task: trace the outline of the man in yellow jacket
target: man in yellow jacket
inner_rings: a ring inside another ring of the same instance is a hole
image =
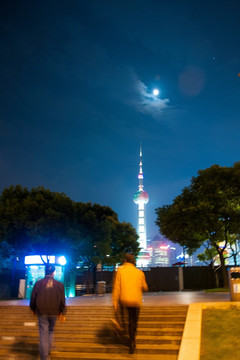
[[[114,286],[112,296],[113,300],[113,304],[116,312],[118,311],[119,305],[126,308],[128,312],[129,326],[129,353],[132,354],[134,353],[135,345],[135,337],[137,326],[138,319],[142,302],[142,291],[148,291],[148,287],[146,282],[144,273],[140,270],[136,268],[134,256],[131,254],[127,254],[125,258],[125,263],[118,268],[115,278]]]

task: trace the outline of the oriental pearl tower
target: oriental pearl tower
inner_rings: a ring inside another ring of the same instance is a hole
[[[135,194],[133,200],[138,206],[138,227],[139,243],[141,250],[146,250],[147,246],[146,224],[145,207],[149,200],[149,197],[147,192],[143,190],[143,180],[142,159],[142,147],[140,144],[140,155],[139,172],[138,177],[139,183],[138,187],[139,189]]]

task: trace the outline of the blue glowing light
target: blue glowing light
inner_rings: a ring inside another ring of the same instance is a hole
[[[70,297],[75,297],[75,294],[72,292],[70,292],[68,296],[68,297],[72,298]]]
[[[25,263],[26,265],[39,264],[43,264],[48,262],[52,264],[56,263],[55,262],[55,256],[50,256],[48,261],[46,254],[41,256],[39,255],[31,255],[29,256],[25,256]]]
[[[44,265],[47,263],[55,264],[58,265],[62,266],[66,265],[67,262],[65,257],[63,256],[56,256],[50,255],[52,256],[40,255],[31,255],[29,256],[25,256],[25,265]]]
[[[58,261],[59,265],[63,265],[62,266],[66,265],[66,261],[67,262],[65,257],[64,256],[60,256],[58,259]]]

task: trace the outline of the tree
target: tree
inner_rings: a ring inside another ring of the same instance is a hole
[[[215,281],[216,287],[219,287],[219,282],[218,271],[217,273],[218,268],[215,267],[215,263],[217,255],[218,255],[216,249],[210,245],[208,241],[207,240],[204,252],[197,255],[197,258],[202,262],[204,262],[211,267],[214,273],[215,277]]]
[[[0,242],[0,271],[4,271],[12,268],[16,260],[16,256],[14,254],[13,248],[5,241],[4,240]]]
[[[109,207],[89,203],[85,204],[80,203],[76,203],[75,223],[76,234],[75,232],[76,240],[76,244],[78,251],[80,261],[86,266],[92,268],[96,268],[97,264],[106,262],[107,255],[111,255],[111,242],[112,218],[117,219],[117,214]]]
[[[198,248],[207,241],[216,251],[219,256],[225,288],[228,286],[228,281],[224,255],[225,250],[228,244],[232,244],[235,235],[240,233],[240,164],[239,162],[230,167],[222,167],[215,165],[204,170],[200,170],[197,177],[193,177],[190,186],[183,189],[182,193],[174,199],[172,205],[164,205],[156,210],[157,217],[156,224],[159,226],[161,233],[174,242],[186,247],[190,253],[194,252]]]
[[[123,261],[125,253],[132,253],[135,257],[139,254],[140,249],[138,241],[138,236],[134,227],[129,223],[124,222],[122,223],[118,222],[114,222],[114,227],[113,228],[111,245],[112,251],[112,259],[114,263],[115,264],[120,263]]]
[[[130,251],[137,254],[138,250],[137,235],[135,229],[129,224],[119,222],[117,214],[109,207],[96,204],[76,202],[73,201],[63,193],[53,192],[42,187],[34,188],[29,190],[18,185],[4,189],[0,197],[0,256],[7,258],[18,258],[22,259],[26,255],[36,254],[53,255],[65,255],[68,259],[68,263],[74,268],[80,262],[95,273],[98,264],[116,264],[124,251]]]
[[[22,258],[27,254],[43,254],[48,255],[61,253],[69,253],[71,249],[70,232],[73,223],[74,215],[74,209],[72,200],[62,193],[52,192],[40,187],[29,190],[18,185],[15,187],[11,186],[3,190],[0,200],[0,235],[1,243],[5,242],[9,244],[14,252],[14,256]]]
[[[136,231],[131,224],[123,222],[124,223],[119,222],[117,215],[110,207],[89,203],[85,204],[81,203],[76,203],[75,212],[76,210],[75,218],[77,222],[75,227],[76,247],[76,253],[79,254],[79,260],[83,267],[86,267],[93,272],[94,284],[96,283],[96,269],[98,264],[105,265],[115,265],[121,261],[125,252],[130,252],[137,254],[139,250],[137,241],[138,237]]]

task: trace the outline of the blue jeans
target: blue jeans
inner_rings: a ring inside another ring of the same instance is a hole
[[[56,320],[56,316],[51,316],[39,315],[38,320],[39,328],[40,342],[39,346],[40,358],[42,360],[47,360],[51,349],[53,337],[53,332]]]

